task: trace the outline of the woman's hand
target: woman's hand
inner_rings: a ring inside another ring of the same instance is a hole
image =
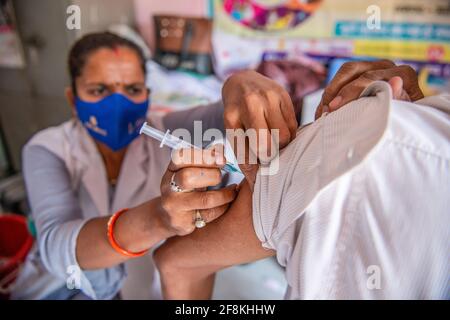
[[[338,110],[339,108],[352,101],[358,99],[363,90],[373,82],[379,80],[384,81],[388,81],[393,90],[393,98],[399,100],[415,101],[424,97],[418,83],[418,78],[416,72],[410,67],[406,65],[396,66],[392,61],[386,60],[381,60],[377,61],[362,61],[348,62],[343,64],[332,80],[325,89],[320,103],[316,111],[316,119],[321,116],[323,112],[332,112]]]
[[[225,164],[225,160],[222,149],[215,146],[215,148],[202,150],[198,149],[185,149],[175,150],[172,156],[172,160],[161,182],[161,196],[162,220],[167,228],[177,235],[186,235],[192,233],[196,228],[194,223],[198,211],[205,222],[208,223],[216,219],[226,212],[230,203],[233,201],[237,193],[237,186],[234,184],[218,190],[206,190],[206,188],[218,185],[221,181],[221,175],[220,168]]]
[[[222,145],[217,145],[212,149],[203,150],[195,149],[183,149],[173,153],[171,162],[161,182],[161,196],[145,202],[128,210],[117,219],[113,232],[116,240],[120,247],[131,252],[139,252],[150,248],[168,238],[178,235],[187,235],[195,230],[194,220],[197,208],[206,223],[213,221],[224,213],[237,194],[236,185],[232,185],[219,190],[209,191],[205,187],[218,185],[221,180],[220,168],[225,164]],[[125,261],[130,258],[115,251],[111,246],[105,232],[110,217],[93,218],[83,226],[77,239],[77,260],[83,269],[93,269],[106,268]],[[174,181],[184,192],[173,191],[170,184],[172,177]]]
[[[222,97],[224,105],[224,123],[226,129],[241,129],[246,130],[251,128],[257,130],[266,129],[266,144],[250,144],[245,152],[251,151],[260,161],[262,156],[277,154],[271,151],[272,143],[271,134],[271,130],[275,129],[279,130],[279,142],[278,148],[282,148],[295,138],[298,125],[292,102],[288,92],[276,82],[254,71],[247,70],[245,71],[237,72],[227,79],[222,90]],[[258,164],[244,164],[238,163],[250,184],[252,185],[258,169]]]

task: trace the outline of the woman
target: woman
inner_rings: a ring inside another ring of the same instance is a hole
[[[187,167],[168,167],[170,150],[160,148],[158,142],[137,133],[145,120],[149,102],[149,91],[145,86],[145,61],[139,48],[131,42],[110,33],[88,34],[76,42],[70,51],[68,60],[71,85],[65,92],[75,117],[61,125],[41,131],[28,142],[23,151],[23,170],[33,217],[37,230],[37,241],[16,283],[12,297],[31,299],[73,299],[77,298],[110,299],[118,296],[119,291],[127,298],[157,298],[159,293],[157,288],[151,292],[154,275],[151,256],[146,253],[160,242],[175,235],[185,235],[195,231],[193,217],[199,214],[203,222],[210,222],[224,213],[236,194],[235,185],[212,191],[204,191],[206,187],[220,183],[220,168],[224,162],[223,156],[211,150],[200,151],[205,162]],[[218,105],[168,116],[163,122],[173,127],[191,126],[193,120],[203,120],[204,127],[217,125],[220,129],[224,110]],[[175,183],[195,191],[188,193],[173,193],[170,188],[159,188],[163,174],[173,177]],[[241,112],[251,116],[255,111],[246,109],[246,104],[240,102],[232,106],[228,114],[240,118]],[[284,114],[293,114],[292,105],[288,104]],[[254,118],[258,118],[265,107],[261,106]],[[278,127],[289,128],[282,120]],[[144,288],[144,292],[136,292],[136,287]],[[285,136],[289,140],[291,136],[289,132]],[[266,110],[268,116],[274,111]],[[173,170],[178,170],[175,178]]]

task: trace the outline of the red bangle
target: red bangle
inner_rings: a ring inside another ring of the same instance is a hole
[[[107,234],[110,244],[114,250],[123,255],[129,257],[139,257],[145,255],[149,250],[145,250],[138,252],[134,253],[120,247],[118,243],[116,241],[113,234],[114,227],[117,220],[120,216],[124,212],[128,211],[128,207],[120,210],[111,216],[108,222],[107,229]]]

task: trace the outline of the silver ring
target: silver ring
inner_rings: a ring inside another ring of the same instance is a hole
[[[174,172],[171,178],[170,185],[171,190],[174,192],[183,192],[183,189],[176,184],[175,179],[175,172]]]
[[[196,228],[202,228],[206,226],[206,221],[204,219],[201,215],[200,211],[197,208],[194,223]]]

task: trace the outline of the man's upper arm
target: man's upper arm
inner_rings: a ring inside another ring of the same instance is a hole
[[[159,259],[170,259],[170,264],[176,267],[196,268],[201,267],[210,267],[209,271],[213,272],[229,266],[255,261],[270,256],[274,255],[274,251],[265,249],[262,246],[254,231],[252,217],[252,194],[247,183],[244,181],[241,185],[238,196],[229,209],[222,217],[208,224],[205,228],[196,230],[188,236],[171,238],[165,244],[158,252]]]

